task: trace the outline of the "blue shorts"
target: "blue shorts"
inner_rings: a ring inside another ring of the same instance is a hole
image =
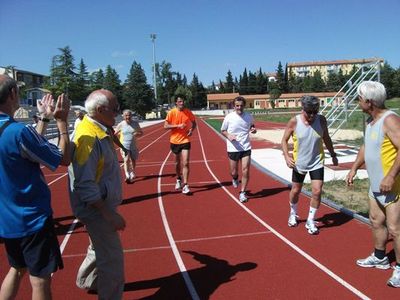
[[[55,231],[52,217],[50,216],[39,231],[33,234],[20,238],[14,238],[10,239],[4,238],[4,242],[10,266],[11,266],[17,269],[27,268],[30,275],[38,277],[45,277],[56,271],[63,268],[63,263],[60,250],[59,245]]]

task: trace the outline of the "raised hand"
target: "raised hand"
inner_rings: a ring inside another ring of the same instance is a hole
[[[42,99],[37,101],[37,108],[39,113],[41,117],[50,119],[53,115],[54,109],[54,100],[51,94],[46,94]]]
[[[70,108],[70,101],[64,93],[58,97],[53,114],[54,114],[54,118],[57,119],[64,121],[66,121],[67,120]]]

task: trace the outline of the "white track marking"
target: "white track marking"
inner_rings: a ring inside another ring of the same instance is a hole
[[[346,288],[356,295],[362,299],[371,299],[340,277],[334,273],[310,255],[301,249],[296,245],[290,241],[272,227],[265,222],[248,208],[237,199],[226,187],[222,185],[220,181],[215,175],[212,171],[207,162],[206,154],[205,153],[200,132],[198,127],[197,130],[199,136],[199,140],[204,160],[207,168],[209,172],[215,180],[228,195],[249,214],[262,225],[269,230],[280,239],[289,246],[324,272]]]
[[[177,264],[187,287],[192,299],[197,300],[201,300],[191,280],[183,261],[175,242],[168,222],[165,211],[162,198],[161,190],[161,186],[162,172],[165,165],[171,153],[170,151],[160,168],[158,180],[158,202],[163,223],[165,231]]]

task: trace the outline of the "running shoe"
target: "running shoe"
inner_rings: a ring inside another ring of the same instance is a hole
[[[129,176],[132,181],[135,177],[136,177],[134,172],[130,172]]]
[[[236,188],[239,186],[239,180],[237,179],[233,179],[232,181],[232,185],[235,189]]]
[[[178,190],[182,188],[182,184],[180,179],[177,179],[176,181],[175,190]]]
[[[393,273],[391,277],[387,282],[388,285],[392,287],[399,288],[400,288],[400,268],[396,266],[394,269]]]
[[[190,190],[188,184],[186,184],[183,186],[182,193],[185,194],[189,194],[190,192]]]
[[[306,225],[305,223],[305,228],[307,229],[309,234],[314,235],[318,234],[319,233],[319,229],[318,228],[315,224],[315,221],[313,221],[307,220]]]
[[[360,259],[356,261],[356,264],[361,267],[371,268],[374,267],[380,269],[388,269],[391,267],[387,256],[386,256],[382,259],[377,258],[374,254],[373,252],[371,255],[364,259]]]
[[[297,216],[296,214],[290,214],[288,220],[288,226],[291,227],[296,227],[298,225]]]
[[[242,203],[244,203],[248,201],[248,199],[246,195],[246,193],[247,192],[243,191],[241,193],[240,191],[239,197],[239,201]]]

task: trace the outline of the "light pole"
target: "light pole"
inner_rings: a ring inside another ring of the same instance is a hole
[[[151,38],[153,45],[153,78],[154,94],[155,100],[157,103],[158,105],[157,94],[157,90],[156,73],[155,56],[155,44],[156,34],[152,33],[154,34],[150,34],[150,38]]]

